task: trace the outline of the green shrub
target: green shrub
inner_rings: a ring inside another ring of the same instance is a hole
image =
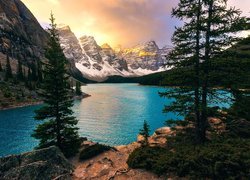
[[[84,149],[80,152],[80,155],[79,159],[81,160],[85,160],[91,158],[100,154],[111,149],[112,149],[112,147],[100,144],[97,144],[90,146]]]
[[[132,153],[130,155],[127,162],[131,168],[141,168],[149,170],[157,174],[161,175],[165,174],[166,175],[172,174],[176,175],[180,177],[187,177],[197,179],[203,179],[207,178],[216,179],[242,179],[250,177],[250,154],[249,150],[250,144],[250,139],[228,139],[228,140],[212,142],[202,145],[197,146],[191,145],[177,145],[174,150],[166,149],[155,147],[138,148]]]

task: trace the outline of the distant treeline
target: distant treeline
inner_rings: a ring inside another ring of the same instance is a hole
[[[244,88],[249,87],[250,81],[250,67],[248,66],[250,59],[250,37],[244,39],[240,42],[227,50],[217,57],[211,62],[212,72],[210,78],[213,86],[217,86],[226,87],[230,86],[229,82],[232,82],[232,78],[238,78],[237,82]],[[138,83],[144,85],[170,86],[188,86],[189,84],[187,78],[192,71],[192,68],[186,69],[173,69],[163,72],[156,73],[140,77],[132,77],[130,78],[118,76],[112,76],[107,80],[103,83]],[[183,80],[182,84],[179,80],[177,84],[177,82],[170,81],[168,77],[177,76],[179,77],[182,76]]]

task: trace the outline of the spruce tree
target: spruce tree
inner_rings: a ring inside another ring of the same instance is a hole
[[[50,36],[48,44],[48,48],[46,50],[46,57],[48,61],[44,63],[44,79],[42,84],[40,93],[43,98],[45,104],[43,107],[36,111],[35,119],[44,121],[44,123],[38,126],[32,136],[40,140],[38,148],[42,148],[50,146],[55,145],[60,148],[67,157],[75,154],[78,150],[80,143],[78,132],[78,128],[76,127],[78,120],[73,116],[73,112],[71,109],[73,105],[73,99],[71,94],[71,90],[69,85],[66,67],[67,61],[60,46],[58,34],[56,28],[55,20],[52,13],[51,16],[51,22],[49,32]]]
[[[236,42],[240,40],[234,33],[240,30],[244,27],[246,23],[246,19],[241,17],[241,11],[233,7],[227,8],[227,0],[203,0],[204,4],[204,8],[206,13],[203,19],[204,27],[204,35],[205,33],[204,42],[202,45],[204,47],[204,51],[202,67],[202,74],[203,72],[202,81],[202,85],[201,116],[201,127],[200,132],[202,142],[205,140],[206,131],[208,123],[207,121],[208,115],[208,96],[211,95],[211,100],[215,99],[216,101],[216,96],[220,96],[211,83],[210,79],[211,75],[210,76],[211,66],[211,60],[222,53],[226,47],[231,46]]]
[[[188,0],[180,0],[177,8],[173,9],[172,14],[174,16],[181,20],[186,19],[188,23],[185,23],[183,27],[177,28],[173,36],[172,41],[175,46],[174,50],[170,54],[170,60],[168,64],[171,67],[177,72],[168,78],[169,81],[174,82],[182,86],[178,88],[169,89],[168,92],[160,93],[161,96],[176,99],[173,103],[165,107],[164,112],[171,112],[173,111],[181,115],[188,117],[187,120],[194,123],[196,132],[196,140],[199,141],[200,135],[200,121],[201,117],[200,108],[200,96],[201,92],[200,75],[201,49],[201,38],[202,25],[201,18],[204,13],[202,9],[202,0],[196,0],[192,1]]]
[[[13,78],[12,71],[10,63],[9,55],[7,54],[6,58],[6,62],[5,75],[5,81],[9,81],[7,80]]]
[[[76,81],[76,87],[75,91],[76,95],[80,96],[81,95],[82,95],[81,87],[81,83],[78,81]]]
[[[31,79],[34,83],[35,82],[38,80],[37,72],[37,68],[35,63],[32,63],[31,66],[31,71],[32,69],[31,74]]]
[[[177,28],[173,37],[174,50],[171,52],[169,65],[173,67],[178,73],[174,74],[174,76],[167,78],[182,85],[181,87],[172,89],[165,93],[161,93],[162,96],[166,96],[170,98],[175,98],[174,102],[165,108],[165,112],[173,111],[185,116],[185,119],[193,123],[195,128],[196,142],[203,143],[206,139],[206,131],[208,127],[208,121],[207,123],[209,108],[208,96],[211,95],[210,102],[218,100],[214,96],[217,92],[213,90],[213,86],[210,79],[211,59],[222,52],[227,47],[231,45],[239,39],[232,34],[233,33],[241,29],[246,19],[240,17],[240,11],[233,8],[227,9],[227,1],[221,0],[180,0],[178,7],[173,10],[172,15],[182,20],[185,19],[186,23],[181,28]]]
[[[249,138],[250,136],[250,113],[249,109],[250,103],[250,89],[249,91],[250,85],[250,36],[249,36],[233,46],[233,47],[228,49],[215,59],[218,59],[216,64],[212,61],[211,65],[212,69],[211,73],[213,78],[215,73],[219,79],[221,79],[226,88],[229,89],[232,95],[232,101],[233,103],[231,107],[227,110],[226,119],[228,133],[235,135],[233,136]]]
[[[143,146],[148,146],[149,142],[148,141],[148,137],[151,137],[149,136],[150,128],[148,124],[146,120],[145,122],[144,120],[143,127],[144,128],[140,129],[140,133],[138,133],[144,137],[144,142]]]
[[[41,60],[37,60],[37,69],[38,83],[42,83],[43,78],[42,69],[42,64]]]
[[[19,81],[23,81],[24,79],[24,77],[23,73],[22,64],[20,60],[18,60],[17,73],[17,78]]]
[[[0,72],[3,71],[2,65],[0,61]]]
[[[30,66],[28,69],[27,82],[27,86],[31,91],[33,89],[32,80],[32,74]]]

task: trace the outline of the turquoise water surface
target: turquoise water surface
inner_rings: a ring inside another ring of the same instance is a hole
[[[164,91],[165,88],[148,86],[140,86],[136,84],[91,84],[86,86],[82,86],[83,91],[91,95],[91,97],[80,100],[76,100],[73,108],[76,116],[79,121],[78,126],[80,135],[94,141],[111,145],[116,145],[127,144],[135,141],[140,128],[141,128],[144,120],[147,120],[150,125],[151,132],[158,128],[163,126],[166,119],[178,117],[172,113],[164,114],[161,112],[165,104],[169,104],[170,100],[159,97],[158,92],[160,91]],[[0,156],[19,153],[32,150],[37,145],[38,141],[31,137],[32,132],[38,123],[38,122],[33,119],[34,113],[32,112],[40,106],[30,106],[28,107],[19,108],[8,110],[0,111]]]

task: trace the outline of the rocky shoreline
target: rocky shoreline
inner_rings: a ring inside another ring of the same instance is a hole
[[[80,100],[86,98],[91,97],[92,96],[86,93],[82,93],[82,95],[76,96],[74,96],[74,100]]]
[[[6,107],[4,107],[0,106],[0,111],[2,110],[6,110],[18,108],[37,105],[43,104],[43,101],[39,100],[37,101],[30,101],[20,102],[10,105]],[[74,100],[80,100],[86,98],[91,97],[91,95],[84,93],[80,96],[74,96]]]
[[[94,179],[98,180],[119,179],[117,180],[135,179],[142,180],[140,179],[160,180],[165,178],[160,177],[152,173],[145,170],[139,169],[132,169],[128,167],[127,163],[126,163],[130,153],[132,153],[135,149],[140,147],[142,145],[144,138],[138,134],[137,141],[130,144],[126,145],[115,146],[114,149],[111,149],[92,158],[83,161],[79,161],[79,154],[73,158],[69,160],[75,167],[74,173],[73,171],[72,175],[72,179],[77,180],[83,180]],[[163,127],[156,130],[153,135],[149,137],[149,146],[159,146],[164,147],[167,141],[167,137],[174,135],[174,131],[173,131],[168,127]],[[82,144],[82,148],[92,146],[97,143],[85,140]]]
[[[0,107],[0,112],[2,110],[6,110],[18,108],[29,106],[38,105],[43,104],[43,101],[36,101],[34,102],[22,102],[10,105],[6,107]]]
[[[36,150],[18,155],[11,155],[6,157],[0,158],[0,179],[21,179],[26,180],[39,178],[48,179],[62,179],[67,180],[71,179],[78,180],[85,180],[92,179],[101,180],[116,179],[120,180],[131,179],[149,179],[153,180],[160,179],[164,179],[163,177],[159,177],[152,173],[145,170],[137,169],[130,169],[126,163],[130,153],[132,153],[135,149],[140,147],[144,137],[138,135],[137,141],[130,144],[117,146],[92,158],[83,161],[79,160],[79,153],[75,156],[67,160],[63,155],[59,149],[54,146],[40,150]],[[166,143],[166,137],[171,136],[173,132],[171,131],[169,127],[164,127],[156,130],[154,134],[149,139],[149,146],[164,146]],[[85,138],[82,138],[81,150],[87,147],[95,145],[95,142],[89,141]]]
[[[22,179],[34,179],[39,176],[39,174],[46,172],[43,179],[83,180],[87,180],[91,179],[96,180],[125,180],[129,179],[138,180],[144,179],[157,180],[162,180],[167,178],[165,177],[160,177],[153,173],[142,169],[131,169],[127,164],[127,160],[130,154],[136,149],[142,146],[144,141],[144,137],[138,134],[137,141],[127,145],[116,146],[91,158],[84,160],[80,160],[80,153],[83,150],[97,144],[97,143],[87,140],[87,138],[82,138],[82,142],[80,152],[71,158],[70,159],[66,159],[58,148],[52,146],[52,147],[25,153],[18,155],[13,155],[1,158],[0,159],[0,179],[9,179],[13,178]],[[149,146],[166,147],[168,138],[176,135],[176,130],[181,130],[185,127],[176,126],[174,131],[169,127],[162,127],[158,129],[148,138]],[[209,122],[213,128],[217,130],[218,133],[225,131],[225,126],[220,119],[211,117],[209,118]],[[207,132],[208,139],[211,133]]]

